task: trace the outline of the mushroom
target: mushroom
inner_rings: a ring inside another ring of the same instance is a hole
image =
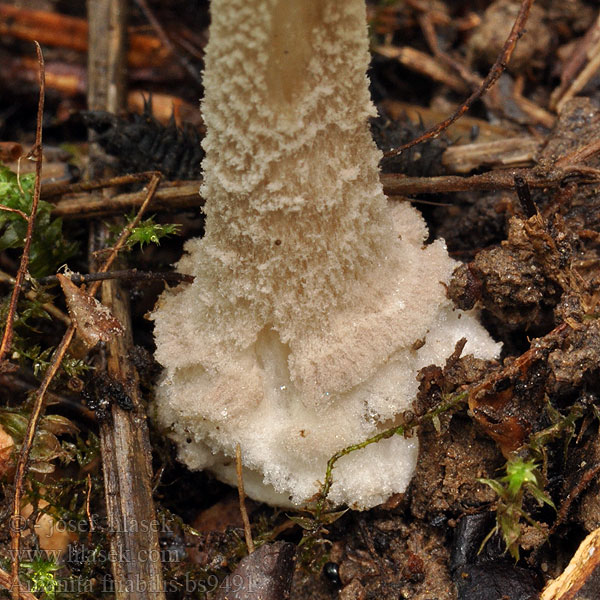
[[[179,458],[192,469],[207,469],[226,482],[235,483],[235,449],[238,442],[242,448],[245,490],[255,499],[282,506],[303,505],[318,491],[329,456],[394,424],[417,393],[416,373],[423,365],[443,363],[461,337],[468,337],[467,351],[488,359],[500,350],[472,314],[454,310],[443,288],[455,267],[441,239],[424,246],[427,232],[423,219],[408,203],[387,204],[379,179],[379,154],[369,133],[368,118],[374,115],[366,75],[369,59],[364,0],[212,0],[210,38],[207,46],[202,109],[206,127],[203,193],[207,225],[204,238],[189,241],[177,270],[195,275],[194,284],[163,293],[153,314],[158,361],[165,367],[156,400],[157,417],[178,445]],[[417,458],[417,441],[396,436],[339,459],[329,497],[333,502],[363,509],[379,504],[408,486]]]

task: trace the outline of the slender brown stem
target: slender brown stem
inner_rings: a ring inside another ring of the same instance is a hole
[[[146,197],[136,216],[123,230],[114,246],[110,250],[110,254],[98,272],[102,273],[107,272],[110,268],[117,256],[119,251],[124,247],[128,238],[132,231],[140,222],[145,211],[152,199],[160,181],[161,177],[160,173],[154,173],[148,185]],[[98,279],[90,288],[90,294],[95,295],[102,282]]]
[[[137,269],[129,269],[127,270],[117,270],[104,273],[76,274],[70,274],[69,279],[76,285],[98,281],[102,281],[114,279],[125,281],[166,281],[169,283],[179,283],[183,282],[190,283],[194,282],[194,277],[190,275],[173,272],[155,272],[137,271]],[[58,284],[58,277],[54,275],[37,280],[37,284],[42,286],[47,285]]]
[[[410,177],[394,174],[382,174],[381,179],[385,194],[389,197],[422,194],[431,194],[470,191],[480,191],[506,189],[513,189],[515,176],[521,177],[528,186],[533,189],[557,187],[563,184],[566,179],[573,177],[580,179],[578,183],[597,183],[600,178],[600,174],[595,170],[590,171],[579,165],[571,168],[555,169],[546,174],[538,175],[531,169],[518,169],[498,170],[476,175],[468,176]]]
[[[0,569],[0,587],[11,590],[12,588],[12,584],[11,575],[2,569]],[[22,588],[21,587],[18,597],[22,600],[37,600],[36,596]]]
[[[249,554],[253,553],[255,549],[251,531],[251,527],[245,503],[245,493],[243,480],[241,447],[239,443],[236,446],[236,465],[237,483],[239,499],[240,511],[244,527],[245,538],[248,551]]]
[[[507,66],[518,41],[522,34],[532,5],[535,0],[522,0],[520,9],[514,24],[501,52],[483,82],[451,116],[433,127],[417,138],[399,147],[389,151],[383,155],[387,157],[399,154],[403,151],[429,139],[435,138],[467,112],[474,103],[495,84]]]
[[[59,183],[47,183],[42,188],[42,196],[45,200],[57,196],[81,192],[91,191],[108,187],[115,187],[135,183],[149,179],[153,175],[157,173],[153,171],[144,172],[124,175],[100,179],[92,181],[84,181],[71,184]]]
[[[12,579],[12,585],[11,594],[12,600],[19,600],[20,594],[19,574],[20,552],[20,538],[22,526],[24,520],[21,515],[21,500],[23,493],[23,486],[31,450],[38,424],[43,412],[45,395],[52,380],[60,368],[62,360],[75,333],[75,329],[72,324],[66,331],[53,356],[52,361],[45,374],[42,382],[35,395],[35,399],[15,469],[12,515],[11,522]]]
[[[22,211],[18,209],[13,208],[1,205],[0,206],[0,211],[8,212],[17,214],[22,217],[25,221],[29,221],[29,218],[27,214]]]
[[[34,157],[36,162],[34,190],[30,215],[27,218],[27,231],[20,263],[10,301],[4,333],[0,345],[0,363],[5,358],[11,348],[13,336],[13,329],[18,301],[22,285],[28,270],[30,252],[37,210],[40,198],[42,166],[42,127],[45,93],[45,73],[44,60],[40,45],[35,41],[36,52],[39,66],[39,82],[40,88],[39,93],[35,143],[30,154]]]
[[[60,367],[62,361],[75,334],[75,328],[72,324],[67,329],[60,343],[55,352],[42,382],[35,395],[35,400],[15,470],[11,528],[11,548],[13,556],[12,567],[12,600],[20,600],[20,589],[18,576],[19,568],[20,536],[22,527],[21,500],[23,493],[23,484],[35,435],[45,404],[44,400],[50,384]],[[110,254],[98,272],[106,272],[114,261],[120,249],[124,247],[126,241],[132,230],[140,221],[146,208],[150,202],[160,180],[160,175],[154,174],[148,186],[147,196],[134,220],[123,230]],[[95,294],[102,282],[97,280],[90,288],[90,294]]]

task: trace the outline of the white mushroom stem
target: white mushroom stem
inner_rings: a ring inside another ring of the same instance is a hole
[[[328,458],[343,447],[360,441],[393,423],[417,393],[416,370],[429,363],[442,363],[463,335],[470,339],[470,351],[489,357],[499,350],[472,315],[453,313],[443,287],[453,268],[442,241],[423,247],[427,233],[422,218],[407,204],[388,207],[378,177],[379,154],[369,134],[368,117],[374,114],[366,76],[369,59],[364,0],[213,0],[210,38],[206,53],[205,96],[202,108],[207,130],[204,149],[206,236],[189,242],[178,269],[196,275],[194,284],[175,293],[166,292],[155,312],[157,357],[166,369],[157,404],[159,418],[179,444],[180,458],[193,468],[208,468],[224,479],[235,483],[234,450],[239,442],[244,457],[246,490],[251,497],[282,504],[302,504],[317,492]],[[330,498],[364,509],[406,488],[416,461],[416,441],[393,438],[339,460]]]
[[[251,301],[264,317],[258,328],[268,324],[278,330],[284,342],[289,340],[313,318],[321,319],[340,302],[340,290],[382,260],[392,238],[392,229],[379,180],[377,152],[368,129],[367,118],[375,112],[369,97],[366,73],[368,58],[364,0],[327,0],[230,2],[213,2],[213,21],[206,57],[204,115],[207,128],[204,193],[207,217],[205,247],[210,247],[216,270],[232,270],[237,275],[222,282],[222,295]]]

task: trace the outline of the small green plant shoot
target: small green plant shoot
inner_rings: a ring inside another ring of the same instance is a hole
[[[159,246],[161,239],[178,233],[179,225],[175,224],[159,224],[154,221],[154,216],[140,222],[140,224],[132,230],[127,243],[129,248],[133,248],[137,243],[142,248],[149,243],[153,243]]]
[[[506,475],[498,479],[479,479],[479,481],[491,487],[498,496],[498,501],[495,528],[487,535],[482,544],[482,548],[493,534],[500,532],[508,550],[515,560],[519,560],[519,542],[521,534],[521,518],[536,527],[540,527],[538,523],[530,517],[523,508],[523,503],[527,492],[541,505],[546,504],[555,509],[554,503],[544,491],[542,478],[538,468],[538,464],[533,460],[525,460],[520,457],[508,459],[506,466]]]
[[[48,558],[36,557],[33,561],[20,563],[22,568],[27,569],[25,575],[31,583],[31,591],[34,593],[44,593],[45,597],[51,600],[55,600],[60,583],[55,574],[61,568],[56,562],[53,556]]]
[[[12,248],[23,248],[27,231],[27,218],[31,211],[33,200],[34,174],[27,174],[19,177],[5,166],[0,165],[0,205],[10,210],[0,210],[0,251]],[[39,201],[35,226],[30,253],[29,271],[32,277],[37,278],[54,273],[57,267],[75,252],[76,244],[66,241],[63,236],[61,219],[51,217],[53,205],[44,201]]]

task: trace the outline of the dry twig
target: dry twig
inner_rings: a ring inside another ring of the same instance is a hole
[[[560,113],[566,102],[572,98],[584,88],[600,67],[600,14],[585,35],[576,45],[573,52],[567,61],[561,74],[561,83],[553,92],[550,99],[550,107]]]
[[[477,100],[494,85],[506,68],[509,62],[518,40],[522,34],[532,5],[535,0],[522,0],[521,6],[515,22],[500,54],[479,88],[471,94],[467,100],[449,117],[424,133],[424,134],[413,140],[395,149],[386,152],[383,156],[394,156],[409,148],[429,139],[435,138],[468,111],[473,104]]]
[[[236,446],[236,466],[237,484],[238,490],[240,511],[244,527],[245,539],[249,555],[253,553],[255,549],[251,531],[251,527],[245,503],[245,494],[242,469],[242,456],[239,442]]]
[[[59,345],[53,355],[52,360],[35,395],[34,403],[15,469],[12,515],[11,540],[11,547],[13,559],[12,566],[12,600],[19,600],[20,594],[18,577],[21,527],[21,500],[23,493],[23,487],[27,466],[37,427],[41,418],[45,404],[45,398],[50,384],[60,367],[63,359],[75,334],[75,326],[71,325],[67,329]],[[117,242],[113,247],[110,254],[99,271],[104,273],[114,261],[119,250],[124,246],[131,231],[141,219],[144,212],[150,202],[159,180],[159,176],[155,174],[149,185],[146,200],[140,209],[137,216],[121,234]],[[90,288],[89,293],[94,296],[102,282],[97,280]]]
[[[27,233],[19,267],[10,301],[5,328],[0,346],[0,363],[5,359],[12,345],[14,319],[15,321],[17,305],[22,285],[28,270],[29,258],[33,235],[34,226],[40,197],[41,187],[42,159],[42,124],[45,94],[45,81],[44,60],[40,45],[35,41],[36,50],[39,66],[39,82],[40,88],[39,93],[35,143],[30,153],[35,159],[36,164],[34,190],[30,216],[27,217]]]
[[[11,591],[12,587],[11,575],[4,570],[0,569],[0,586]],[[19,592],[18,597],[22,600],[37,600],[36,596],[22,588],[21,588]]]
[[[600,173],[595,170],[587,170],[579,165],[572,168],[555,169],[547,173],[539,174],[533,169],[513,169],[493,171],[477,175],[465,176],[416,177],[410,178],[395,174],[383,174],[381,178],[385,193],[388,197],[424,194],[471,191],[480,191],[504,189],[513,189],[515,176],[522,177],[530,188],[543,188],[558,187],[571,177],[580,177],[579,183],[597,183],[600,179]]]
[[[184,57],[179,53],[172,43],[161,24],[152,11],[146,0],[135,0],[141,10],[156,32],[164,47],[168,49],[169,51],[200,87],[202,86],[202,77],[198,70]]]
[[[194,281],[194,276],[173,272],[153,272],[139,271],[136,269],[129,269],[125,270],[115,270],[103,273],[93,273],[85,274],[73,273],[69,275],[69,279],[73,284],[78,285],[86,283],[116,279],[124,281],[165,281],[171,284],[177,284],[183,282],[190,283]],[[42,278],[36,282],[40,285],[50,285],[58,283],[58,276],[55,275]]]

